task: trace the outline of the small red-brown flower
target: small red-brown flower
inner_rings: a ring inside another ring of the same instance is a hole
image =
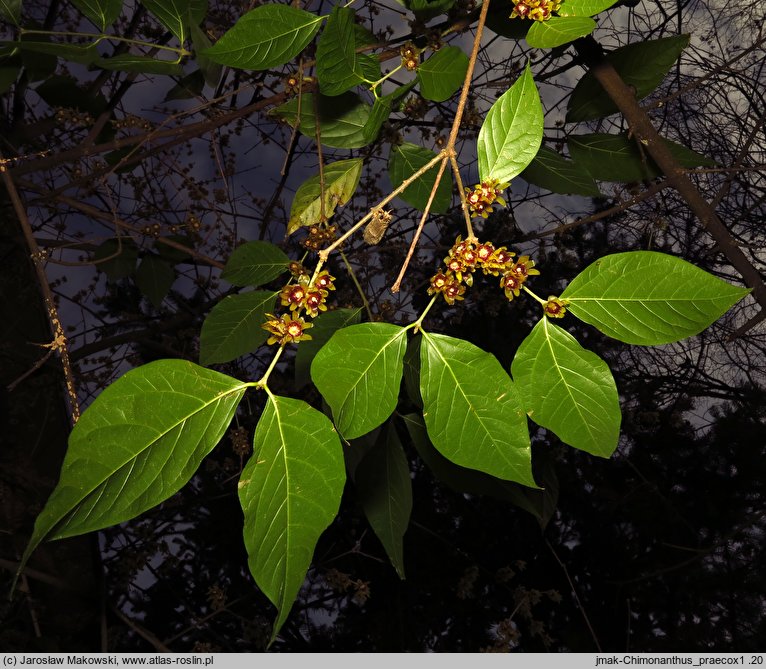
[[[304,340],[312,340],[311,336],[305,333],[306,329],[313,327],[313,323],[306,323],[302,317],[294,319],[288,314],[284,314],[280,317],[277,317],[272,314],[266,314],[267,318],[267,322],[261,326],[271,334],[267,340],[268,345],[277,343],[283,345],[290,343],[297,343]]]
[[[549,296],[548,299],[543,306],[543,310],[546,315],[553,318],[563,318],[566,312],[566,306],[570,303],[566,300],[562,300],[555,296]]]
[[[525,255],[520,257],[513,265],[510,271],[525,278],[531,275],[538,275],[540,274],[539,270],[535,269],[534,270],[535,262]]]
[[[512,301],[514,297],[518,297],[525,279],[511,272],[508,273],[504,274],[501,280],[500,284],[504,291],[506,298],[510,301]]]
[[[293,311],[302,307],[303,305],[306,294],[306,289],[300,284],[287,285],[281,290],[280,294],[281,306],[289,306],[290,310]]]
[[[445,300],[449,305],[453,305],[456,300],[463,300],[466,288],[458,281],[451,281],[444,287],[443,294]]]
[[[326,290],[322,290],[317,288],[311,288],[306,291],[304,302],[305,309],[308,315],[313,318],[317,316],[320,311],[326,311],[327,307],[325,303],[328,294]]]
[[[428,294],[433,294],[443,292],[449,281],[448,277],[443,273],[439,272],[431,278],[430,283],[428,290],[427,289]]]
[[[319,273],[314,281],[313,286],[318,289],[327,291],[331,290],[335,290],[334,282],[335,278],[331,276],[327,270],[324,270]]]

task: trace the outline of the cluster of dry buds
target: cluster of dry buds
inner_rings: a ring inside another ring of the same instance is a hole
[[[310,318],[314,318],[321,312],[327,310],[326,301],[330,291],[335,289],[334,282],[335,278],[325,270],[320,272],[311,280],[300,263],[291,263],[291,271],[298,281],[285,285],[279,295],[282,307],[289,307],[289,312],[278,316],[267,314],[267,321],[262,327],[270,333],[267,344],[277,344],[282,345],[313,339],[305,331],[314,325],[304,319],[303,314]]]
[[[467,286],[473,286],[473,273],[480,268],[485,275],[500,276],[500,286],[509,302],[519,296],[523,285],[530,276],[541,274],[535,267],[535,262],[525,255],[516,258],[516,254],[505,247],[495,248],[491,242],[480,242],[474,238],[462,240],[459,236],[444,261],[446,266],[431,278],[428,295],[441,294],[449,305],[453,305],[457,300],[463,300]],[[567,302],[551,295],[543,305],[544,314],[559,319],[565,315]]]
[[[402,67],[409,71],[416,71],[420,63],[420,54],[421,50],[417,48],[413,42],[406,42],[400,49],[401,60]]]
[[[334,241],[337,237],[337,229],[335,225],[323,224],[315,224],[308,226],[308,235],[302,243],[305,248],[313,251],[317,251],[324,246]]]
[[[552,13],[558,11],[561,5],[561,0],[519,0],[514,3],[514,8],[509,18],[516,18],[529,19],[537,21],[543,21],[547,20],[551,17]]]

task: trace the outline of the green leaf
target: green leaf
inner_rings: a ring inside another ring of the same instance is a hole
[[[219,443],[248,384],[182,360],[160,360],[130,371],[106,388],[87,409],[73,428],[58,484],[36,522],[33,534],[22,559],[22,569],[32,551],[45,539],[59,539],[98,530],[129,520],[169,498],[191,479],[204,457]]]
[[[354,483],[360,501],[370,525],[383,546],[400,579],[405,580],[403,538],[408,526],[412,509],[412,487],[408,462],[401,443],[393,425],[389,423],[382,431],[372,448],[356,467]]]
[[[279,610],[272,634],[272,641],[285,621],[303,582],[320,535],[336,516],[345,483],[343,452],[338,436],[328,418],[302,401],[269,394],[267,405],[258,423],[254,437],[254,452],[243,470],[238,486],[240,503],[244,513],[244,538],[250,570],[258,586]]]
[[[661,82],[689,42],[690,35],[680,35],[631,44],[617,49],[606,55],[605,61],[612,65],[627,85],[634,89],[636,99],[641,100],[651,93]],[[596,79],[592,71],[588,71],[579,81],[570,97],[566,119],[568,123],[596,119],[618,112],[618,108]]]
[[[146,56],[124,53],[108,58],[102,58],[94,60],[93,64],[100,68],[108,70],[140,73],[174,75],[181,76],[183,71],[179,63],[173,61],[161,60],[156,59]]]
[[[397,403],[402,376],[402,360],[406,346],[406,329],[388,323],[362,323],[337,331],[315,357],[311,366],[311,376],[316,386],[331,408],[336,426],[345,439],[351,439],[364,435],[384,422],[393,412]]]
[[[326,26],[318,42],[316,55],[318,79],[321,93],[330,96],[340,95],[354,86],[366,81],[372,83],[380,77],[380,68],[377,58],[356,52],[357,44],[355,26],[355,11],[347,7],[335,6],[331,13]]]
[[[216,88],[220,80],[223,67],[219,64],[215,63],[201,52],[211,47],[211,43],[209,39],[202,29],[196,23],[192,22],[189,27],[196,60],[203,75],[206,84],[212,88]]]
[[[384,123],[388,120],[392,107],[392,101],[387,95],[386,97],[376,98],[373,105],[368,119],[363,130],[367,143],[371,143],[376,140]]]
[[[372,142],[364,131],[370,116],[371,107],[355,94],[348,92],[334,97],[318,96],[317,107],[321,130],[321,139],[322,145],[334,148],[361,148]],[[310,138],[316,139],[316,114],[313,94],[304,94],[300,106],[300,132]],[[298,119],[298,99],[297,97],[269,112],[294,126]]]
[[[188,36],[187,29],[190,23],[198,24],[204,19],[207,12],[207,0],[141,0],[141,4],[165,27],[183,44]]]
[[[328,218],[332,216],[337,206],[345,205],[352,197],[357,187],[364,161],[360,158],[332,162],[324,167],[324,194],[323,194],[319,175],[310,178],[299,187],[295,194],[287,227],[288,236],[302,227],[314,224],[322,221],[322,202],[324,202],[324,215]]]
[[[477,144],[480,180],[497,179],[501,182],[508,182],[523,171],[536,155],[541,144],[543,132],[543,111],[538,91],[532,77],[528,63],[524,73],[492,106],[480,130]]]
[[[584,135],[571,135],[568,139],[569,152],[575,162],[585,170],[594,178],[600,180],[626,183],[648,179],[661,175],[661,171],[646,153],[640,149],[636,141],[628,138],[626,134],[619,135],[597,133]],[[665,144],[682,167],[689,168],[697,166],[715,166],[714,161],[683,146],[665,139]]]
[[[7,21],[16,25],[20,25],[21,12],[22,8],[22,0],[0,0],[0,19]]]
[[[127,237],[109,239],[102,243],[95,251],[93,256],[94,264],[98,270],[104,272],[109,280],[114,281],[130,276],[135,270],[138,259],[138,249],[133,240]]]
[[[421,337],[413,337],[409,340],[403,361],[403,375],[406,393],[413,404],[422,410],[423,402],[420,390],[420,355]]]
[[[421,390],[424,406],[424,416],[429,436],[434,445],[443,455],[456,464],[478,470],[499,478],[513,481],[536,488],[531,469],[531,449],[526,417],[519,391],[495,357],[464,340],[424,332],[421,347]]]
[[[584,16],[578,17],[561,17],[554,16],[543,22],[534,21],[526,36],[526,41],[530,47],[539,48],[552,48],[563,45],[590,34],[596,29],[597,23],[592,19]]]
[[[618,0],[565,0],[557,11],[558,15],[563,17],[582,16],[593,16],[615,5]]]
[[[189,74],[180,79],[180,81],[169,90],[163,101],[167,102],[175,100],[185,100],[200,96],[204,88],[205,82],[204,76],[200,69],[196,69]]]
[[[211,311],[203,323],[200,336],[200,363],[204,365],[228,362],[253,351],[267,339],[268,334],[261,326],[266,322],[266,314],[273,312],[277,292],[255,291],[224,297]]]
[[[12,66],[4,66],[0,67],[0,95],[8,91],[18,78],[21,69],[21,65],[16,65]]]
[[[697,334],[710,325],[750,291],[730,284],[679,258],[657,252],[638,251],[609,255],[597,260],[572,280],[560,297],[569,301],[568,309],[572,314],[595,327],[608,336],[630,344],[655,345],[674,342]]]
[[[34,35],[19,41],[0,41],[0,45],[21,49],[24,56],[25,66],[45,74],[55,70],[56,57],[60,57],[66,60],[83,64],[89,64],[95,61],[99,56],[95,44],[79,45],[44,41],[38,36]],[[39,59],[32,60],[32,54],[41,54]],[[42,58],[43,54],[48,58]],[[41,78],[36,76],[34,80]]]
[[[429,439],[423,417],[413,414],[402,416],[413,444],[424,463],[439,480],[456,492],[491,497],[498,500],[509,502],[534,516],[540,523],[544,520],[542,499],[546,491],[527,488],[473,469],[462,467],[449,460],[436,449]]]
[[[165,261],[153,254],[147,254],[143,258],[135,274],[135,281],[138,288],[149,300],[155,307],[159,307],[172,286],[176,278],[175,270]]]
[[[278,67],[287,63],[297,56],[307,46],[319,29],[324,17],[284,4],[264,4],[246,13],[218,40],[214,46],[204,51],[203,55],[218,63],[241,69],[262,70]]]
[[[469,62],[468,56],[459,48],[451,46],[445,46],[436,52],[418,67],[417,75],[420,82],[420,93],[426,99],[437,102],[443,102],[450,98],[461,86],[465,77]]]
[[[314,358],[319,351],[335,332],[341,329],[360,322],[363,309],[359,308],[343,308],[322,313],[312,321],[313,325],[310,331],[312,339],[301,342],[298,347],[295,359],[295,385],[298,390],[311,381],[310,370],[311,364]]]
[[[103,32],[120,17],[122,9],[122,0],[72,0],[73,4]]]
[[[574,337],[544,316],[520,345],[513,360],[512,372],[515,383],[524,390],[522,397],[526,411],[533,421],[556,434],[564,443],[597,456],[609,457],[617,447],[619,437],[621,414],[617,389],[610,368],[599,356],[581,347]]]
[[[579,195],[597,197],[602,195],[595,181],[574,162],[566,159],[556,152],[541,146],[536,156],[519,176],[527,182],[555,193]]]
[[[400,145],[392,145],[388,165],[389,175],[393,188],[398,187],[406,179],[410,177],[434,158],[437,154],[428,149],[406,142]],[[399,195],[402,200],[414,207],[421,210],[425,209],[439,169],[439,162],[418,178]],[[447,213],[452,201],[452,188],[451,171],[447,167],[443,173],[431,207],[431,213]]]
[[[231,254],[221,274],[221,278],[236,286],[260,286],[275,279],[288,270],[290,259],[281,249],[271,243],[263,241],[251,241],[240,245]]]

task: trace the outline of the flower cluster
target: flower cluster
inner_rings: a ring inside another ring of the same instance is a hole
[[[407,71],[416,71],[420,63],[419,59],[420,49],[417,48],[413,42],[406,42],[400,49],[400,53],[402,60],[402,65]]]
[[[492,210],[492,205],[496,203],[504,207],[507,205],[501,195],[504,190],[509,187],[510,183],[500,183],[498,179],[489,179],[478,184],[472,189],[466,187],[466,200],[469,211],[473,217],[480,216],[486,219]]]
[[[516,254],[503,247],[495,248],[491,242],[482,243],[474,239],[461,240],[459,236],[445,259],[446,268],[432,277],[427,294],[442,294],[446,302],[451,305],[457,300],[464,300],[465,286],[473,285],[473,272],[479,267],[485,275],[500,276],[500,285],[509,301],[520,294],[522,286],[529,276],[539,274],[538,270],[534,269],[535,262],[527,256],[522,256],[515,260]]]
[[[326,225],[324,226],[315,224],[308,227],[308,236],[303,242],[303,246],[310,250],[316,251],[323,247],[326,243],[329,243],[335,240],[337,236],[337,228],[333,225]]]
[[[519,18],[540,21],[544,21],[550,18],[553,12],[558,11],[561,5],[561,0],[515,0],[514,8],[509,18]]]
[[[302,313],[310,318],[314,318],[322,311],[327,311],[326,300],[330,290],[334,290],[334,277],[325,270],[318,273],[312,282],[307,274],[301,273],[297,275],[297,283],[291,283],[284,286],[279,295],[281,306],[290,308],[288,313],[278,317],[267,313],[268,320],[262,327],[271,334],[266,343],[283,345],[311,339],[304,331],[313,325],[305,322]],[[294,274],[303,267],[298,263],[291,263],[291,270]]]

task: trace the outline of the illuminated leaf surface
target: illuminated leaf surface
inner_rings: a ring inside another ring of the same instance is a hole
[[[478,140],[478,154],[479,174],[482,181],[495,178],[502,182],[508,182],[523,171],[536,155],[541,144],[543,132],[543,110],[538,92],[528,64],[524,73],[491,107],[480,130]]]
[[[596,21],[585,16],[557,17],[553,16],[549,19],[542,22],[535,21],[526,35],[526,40],[529,46],[536,48],[554,48],[568,43],[593,32],[597,26]]]
[[[597,456],[610,457],[618,443],[621,414],[616,386],[608,365],[597,355],[581,347],[572,335],[543,317],[519,346],[512,365],[513,378],[517,385],[524,388],[522,400],[529,416],[533,421],[551,431],[569,445]]]
[[[423,411],[428,433],[434,446],[447,458],[458,465],[479,470],[502,479],[514,481],[532,487],[536,487],[531,470],[531,450],[526,416],[519,392],[513,382],[495,357],[466,341],[442,335],[424,333],[421,345],[421,392],[424,406]]]
[[[557,12],[561,17],[582,16],[592,16],[601,12],[616,4],[617,0],[565,0],[561,5]]]
[[[240,286],[258,286],[269,282],[287,271],[290,260],[284,252],[272,243],[261,241],[251,241],[238,246],[230,256],[222,272],[221,277],[233,285]]]
[[[242,69],[263,70],[284,65],[298,55],[309,43],[319,29],[324,17],[284,4],[264,4],[246,13],[210,48],[202,52],[205,56],[218,63]]]
[[[190,480],[204,458],[221,439],[246,388],[243,382],[183,360],[160,360],[130,371],[104,390],[82,415],[72,431],[59,482],[36,522],[34,532],[23,558],[23,563],[39,543],[46,538],[59,539],[97,530],[129,520],[169,498]]]
[[[452,46],[446,46],[436,52],[418,67],[417,75],[420,82],[420,92],[425,99],[440,102],[446,101],[462,86],[469,62],[468,56],[460,49]]]
[[[381,424],[389,417],[396,407],[403,370],[402,361],[406,346],[406,329],[387,323],[362,323],[337,331],[315,357],[311,367],[311,376],[316,386],[331,408],[336,426],[345,439],[352,439],[365,434]]]
[[[721,316],[750,291],[730,284],[681,259],[665,254],[646,251],[636,251],[605,256],[593,263],[572,280],[560,297],[570,301],[568,309],[572,314],[595,327],[608,336],[630,344],[655,345],[673,342],[698,334]]]
[[[203,323],[200,336],[200,363],[205,365],[228,362],[253,351],[267,339],[269,333],[261,327],[266,322],[266,314],[273,311],[277,293],[268,291],[254,291],[225,297],[213,308]]]
[[[345,482],[345,472],[342,448],[337,434],[328,418],[304,401],[270,395],[255,432],[252,455],[242,472],[238,486],[240,503],[244,513],[244,539],[250,570],[258,586],[279,610],[272,634],[272,641],[286,619],[311,563],[317,540],[337,514]]]

